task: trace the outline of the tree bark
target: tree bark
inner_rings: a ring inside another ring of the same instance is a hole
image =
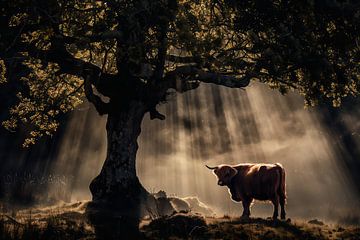
[[[136,173],[136,155],[138,148],[137,139],[141,131],[141,123],[146,111],[145,105],[141,102],[131,101],[128,106],[122,108],[119,112],[113,113],[109,113],[106,127],[107,131],[107,155],[104,164],[100,173],[90,184],[90,188],[93,198],[93,204],[105,205],[115,211],[119,211],[123,214],[127,215],[136,216],[140,213],[140,206],[145,201],[149,195],[140,183]]]

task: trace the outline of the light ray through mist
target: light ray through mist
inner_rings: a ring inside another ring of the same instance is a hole
[[[231,201],[226,188],[217,186],[215,176],[203,164],[214,165],[223,163],[234,164],[247,162],[282,163],[287,172],[288,213],[290,217],[313,218],[319,217],[324,219],[336,221],[350,212],[354,214],[359,211],[360,201],[346,168],[339,157],[338,149],[334,147],[332,133],[322,122],[316,109],[304,109],[302,98],[294,94],[284,96],[260,84],[254,84],[245,90],[224,88],[212,85],[203,85],[198,89],[182,95],[171,95],[168,103],[161,105],[158,110],[168,116],[165,121],[151,121],[145,116],[139,141],[139,150],[137,160],[137,171],[143,185],[151,192],[165,190],[169,195],[186,196],[198,196],[200,200],[214,208],[218,214],[241,215],[242,206]],[[72,201],[90,197],[88,186],[90,182],[99,172],[106,154],[105,118],[99,118],[92,110],[85,114],[74,114],[67,130],[53,171],[73,176]],[[271,216],[271,204],[254,204],[253,209],[253,216]],[[348,117],[348,124],[355,120]]]

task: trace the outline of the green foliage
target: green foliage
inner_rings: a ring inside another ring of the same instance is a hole
[[[6,72],[6,67],[4,61],[0,59],[0,84],[3,83],[7,82],[6,81],[6,76],[5,78]]]
[[[56,64],[50,63],[46,66],[33,59],[25,63],[30,70],[29,74],[21,79],[28,88],[28,92],[26,97],[22,92],[17,93],[18,103],[10,109],[11,118],[3,122],[4,127],[11,131],[15,131],[20,122],[23,124],[28,125],[31,130],[23,145],[26,147],[35,143],[36,140],[44,135],[51,135],[57,128],[59,124],[57,118],[60,113],[65,113],[74,109],[82,102],[83,91],[82,86],[82,80],[74,76],[58,73],[59,69]]]
[[[304,96],[306,105],[314,106],[320,101],[330,100],[335,108],[341,105],[341,99],[349,95],[357,96],[359,89],[360,63],[359,65],[360,50],[359,41],[360,9],[358,4],[347,2],[343,3],[336,1],[290,1],[251,0],[247,1],[225,1],[217,4],[210,1],[184,1],[180,8],[179,15],[177,19],[178,33],[178,49],[188,49],[187,53],[202,60],[204,67],[216,71],[237,74],[245,72],[250,68],[256,68],[256,78],[283,93],[294,89]]]
[[[296,91],[304,96],[305,104],[312,106],[320,102],[331,102],[335,107],[340,106],[342,98],[350,95],[357,96],[359,92],[360,59],[360,9],[357,1],[345,1],[247,0],[243,1],[229,0],[214,1],[194,0],[111,0],[107,1],[87,0],[54,0],[46,1],[14,0],[4,2],[0,9],[0,82],[21,80],[26,87],[18,96],[18,103],[10,109],[10,118],[2,124],[11,131],[18,127],[20,122],[32,128],[24,145],[32,144],[39,136],[51,134],[58,127],[58,116],[75,108],[82,100],[85,65],[100,70],[99,79],[106,74],[114,76],[92,83],[100,93],[113,99],[123,95],[126,100],[135,98],[158,103],[163,95],[156,93],[163,82],[151,78],[161,78],[171,71],[185,65],[194,66],[201,70],[227,76],[232,75],[240,78],[250,73],[253,79],[265,83],[284,94],[290,90]],[[160,95],[159,99],[149,99],[149,95]],[[194,76],[186,76],[187,81]]]
[[[283,86],[293,88],[304,95],[306,104],[313,105],[320,101],[328,100],[332,101],[334,106],[340,106],[341,99],[349,95],[357,96],[359,89],[360,66],[359,62],[360,52],[359,44],[360,18],[360,7],[356,1],[318,1],[314,0],[306,1],[270,1],[266,0],[246,1],[234,1],[228,0],[227,3],[237,10],[235,25],[236,31],[247,31],[250,35],[252,50],[262,56],[257,60],[262,66],[262,73],[266,74],[261,80],[276,88]]]

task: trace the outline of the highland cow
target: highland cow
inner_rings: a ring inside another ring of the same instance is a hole
[[[285,171],[281,164],[278,163],[274,164],[253,164],[245,163],[247,164],[231,165],[221,165],[214,167],[205,166],[210,169],[211,169],[218,179],[218,185],[223,186],[227,186],[232,199],[237,202],[242,202],[243,208],[243,212],[242,217],[248,218],[250,215],[250,206],[254,199],[263,201],[270,200],[274,206],[273,220],[278,218],[278,206],[280,203],[281,209],[281,219],[285,219],[285,202],[286,198],[285,189]]]

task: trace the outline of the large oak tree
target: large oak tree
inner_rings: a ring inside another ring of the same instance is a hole
[[[100,174],[89,184],[94,202],[121,203],[128,206],[146,198],[148,193],[141,185],[136,174],[135,165],[138,137],[141,130],[141,123],[145,114],[149,113],[151,119],[165,119],[156,109],[158,104],[166,101],[167,95],[173,92],[181,93],[196,89],[202,82],[234,88],[246,88],[251,80],[262,82],[285,93],[289,90],[295,90],[304,96],[305,104],[311,105],[330,100],[334,106],[339,106],[342,98],[351,95],[356,96],[360,88],[359,80],[360,72],[359,60],[360,54],[360,11],[358,1],[314,0],[301,1],[291,0],[121,0],[2,0],[0,7],[0,81],[6,84],[20,80],[23,86],[17,94],[18,101],[10,110],[9,119],[2,124],[10,130],[15,130],[20,124],[30,129],[23,145],[33,144],[39,137],[52,134],[58,126],[59,116],[76,108],[85,98],[94,105],[99,114],[108,116],[106,129],[108,146],[106,159]]]

